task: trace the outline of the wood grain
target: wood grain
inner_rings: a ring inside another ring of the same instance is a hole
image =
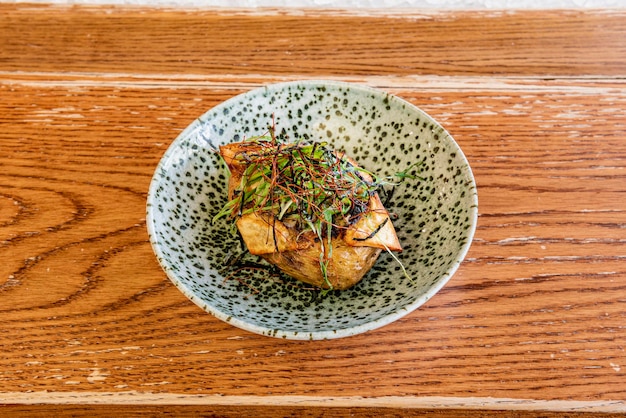
[[[546,13],[542,11],[476,13],[425,13],[417,11],[394,15],[376,14],[361,16],[344,13],[290,13],[278,10],[247,14],[197,10],[147,13],[143,9],[109,8],[103,13],[101,8],[75,7],[65,8],[42,6],[17,7],[5,4],[0,6],[3,16],[0,58],[5,70],[37,69],[47,71],[116,72],[221,74],[346,75],[477,74],[622,75],[626,46],[623,35],[626,28],[626,13],[622,10],[611,11]]]
[[[344,13],[258,13],[43,6],[0,4],[0,227],[0,404],[32,392],[31,404],[43,393],[101,393],[103,403],[112,392],[263,397],[296,396],[355,398],[354,409],[315,409],[306,417],[350,413],[400,415],[403,409],[358,409],[358,397],[518,399],[530,404],[561,400],[582,402],[611,401],[612,407],[592,411],[599,414],[626,410],[626,292],[626,23],[624,12],[585,12],[447,13],[357,16]],[[264,83],[318,77],[354,81],[387,90],[421,107],[448,128],[468,157],[477,180],[480,204],[479,226],[468,257],[450,283],[421,309],[382,329],[346,339],[314,342],[282,341],[251,334],[218,321],[192,304],[166,279],[149,247],[144,218],[146,193],[155,166],[176,135],[204,111],[230,97]],[[299,414],[296,404],[266,409],[245,404],[237,411],[214,406],[213,414]],[[115,411],[134,413],[136,407],[106,406],[65,410],[105,415]],[[6,411],[46,415],[49,409],[19,403]],[[170,408],[172,412],[196,414],[200,409]],[[471,411],[474,417],[494,413],[491,409]],[[411,412],[439,410],[422,405]]]

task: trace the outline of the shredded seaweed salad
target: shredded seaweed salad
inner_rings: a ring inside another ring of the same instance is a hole
[[[242,150],[233,157],[245,167],[241,180],[232,197],[213,218],[213,223],[224,216],[233,220],[232,227],[236,232],[235,222],[239,216],[251,213],[266,213],[303,233],[313,231],[321,243],[320,262],[321,272],[328,286],[327,271],[332,255],[332,238],[338,236],[349,226],[356,222],[368,208],[370,196],[382,190],[385,185],[393,187],[403,180],[419,178],[413,171],[420,163],[414,164],[390,177],[381,177],[355,164],[341,153],[331,148],[327,142],[310,142],[302,140],[291,142],[279,137],[270,129],[269,133],[246,139],[242,144]],[[372,235],[384,225],[380,225],[373,231]]]

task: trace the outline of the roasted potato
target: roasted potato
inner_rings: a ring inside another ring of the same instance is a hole
[[[271,200],[273,192],[277,194],[280,190],[267,190],[267,183],[277,188],[273,175],[281,175],[280,166],[286,172],[289,168],[286,163],[273,158],[258,159],[271,153],[271,144],[245,141],[221,146],[220,153],[227,165],[231,174],[229,181],[229,201],[247,198],[247,203],[232,204],[229,210],[239,232],[250,253],[261,257],[296,279],[324,289],[346,289],[359,282],[375,263],[382,250],[395,251],[402,250],[389,215],[375,191],[359,191],[360,196],[365,196],[357,213],[353,210],[337,222],[326,222],[326,227],[315,228],[303,227],[304,221],[292,221],[281,216],[291,207],[301,206],[303,202],[292,203],[284,199],[276,203]],[[328,167],[334,176],[338,176],[336,167],[348,167],[352,173],[356,173],[364,186],[373,182],[371,176],[359,168],[356,162],[336,151],[331,155],[326,151],[328,162],[322,167]],[[251,164],[260,164],[258,160],[273,166],[264,168],[267,173],[265,178],[247,171]],[[320,213],[326,213],[321,205],[331,200],[335,206],[340,205],[335,200],[324,197],[319,204]],[[346,202],[346,186],[336,192],[342,194],[343,202]],[[301,145],[290,145],[295,156],[303,153],[293,148]],[[305,220],[311,225],[310,213]],[[301,161],[307,161],[308,157],[303,156]],[[249,181],[254,174],[256,181]],[[278,153],[283,150],[277,145]],[[359,182],[354,189],[362,186]],[[262,187],[264,192],[257,192]]]

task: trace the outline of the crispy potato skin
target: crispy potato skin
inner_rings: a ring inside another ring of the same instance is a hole
[[[369,208],[356,223],[350,226],[337,237],[331,239],[332,256],[328,262],[326,282],[321,270],[320,261],[323,250],[322,245],[312,232],[305,233],[289,227],[268,213],[242,215],[235,223],[250,253],[261,257],[295,279],[322,288],[330,288],[340,290],[348,289],[358,283],[373,266],[382,250],[401,251],[401,247],[391,220],[378,195],[370,196]],[[240,186],[241,178],[246,166],[236,159],[237,154],[254,151],[254,143],[234,143],[220,147],[220,152],[231,173],[228,186],[229,190],[229,199],[233,198],[235,189]],[[357,165],[355,161],[348,158],[352,164]],[[343,159],[348,157],[340,155]]]
[[[382,203],[378,194],[373,194],[370,198],[368,211],[362,215],[360,219],[346,230],[344,237],[345,242],[351,246],[364,246],[401,252],[402,248],[388,213]]]
[[[256,255],[268,254],[269,253],[296,250],[303,245],[299,242],[297,231],[293,228],[289,228],[269,214],[263,214],[254,213],[241,216],[235,223],[250,253]]]
[[[348,246],[343,239],[334,239],[332,245],[333,254],[328,266],[327,277],[333,289],[342,290],[348,289],[358,283],[373,266],[382,250],[378,248]],[[288,275],[303,282],[322,288],[329,288],[328,284],[324,279],[320,267],[320,256],[322,249],[319,240],[307,249],[264,254],[260,257],[275,265]]]

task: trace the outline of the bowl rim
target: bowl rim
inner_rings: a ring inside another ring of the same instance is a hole
[[[246,91],[229,98],[208,109],[178,134],[160,158],[150,183],[146,201],[146,226],[151,246],[159,264],[169,279],[186,297],[203,310],[215,317],[238,328],[260,335],[292,340],[326,340],[352,336],[377,329],[396,321],[419,308],[443,288],[456,272],[464,260],[472,244],[478,221],[478,194],[475,177],[468,160],[461,148],[451,134],[434,118],[417,106],[398,96],[380,89],[356,83],[321,79],[308,79],[266,84]],[[196,130],[205,115],[219,111],[247,95],[256,95],[265,90],[280,90],[293,85],[318,86],[322,85],[347,88],[353,90],[359,90],[378,95],[385,94],[423,116],[431,123],[438,127],[456,149],[457,156],[465,163],[468,179],[472,185],[471,202],[468,215],[470,227],[467,234],[467,240],[459,250],[452,266],[442,275],[421,295],[410,304],[397,308],[394,312],[372,321],[335,330],[313,331],[295,331],[272,329],[247,322],[223,312],[208,304],[181,282],[167,261],[156,237],[157,226],[154,215],[154,197],[160,181],[156,173],[169,158],[172,153],[179,148],[181,142]]]

